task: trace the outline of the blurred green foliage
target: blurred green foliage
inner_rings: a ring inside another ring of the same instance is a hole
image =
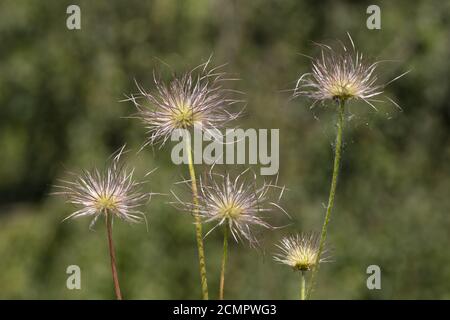
[[[382,11],[382,30],[368,30],[366,8],[373,2],[273,0],[239,1],[235,0],[71,1],[2,0],[0,7],[0,298],[76,299],[113,298],[113,293],[104,226],[100,222],[92,233],[87,219],[60,223],[72,208],[49,194],[58,178],[64,177],[66,171],[103,166],[106,158],[125,142],[131,150],[138,150],[145,138],[145,131],[137,120],[123,118],[135,112],[131,104],[118,102],[127,94],[135,91],[134,78],[151,90],[153,69],[184,71],[206,60],[212,52],[214,64],[228,63],[225,69],[241,78],[234,88],[246,93],[246,115],[237,123],[240,127],[280,128],[280,183],[290,188],[282,204],[294,218],[288,228],[262,233],[262,249],[254,250],[232,243],[227,274],[226,296],[230,298],[289,299],[298,297],[298,275],[272,261],[273,244],[284,235],[299,231],[320,230],[331,173],[335,114],[329,106],[319,106],[311,111],[304,99],[291,100],[286,90],[294,87],[296,78],[310,68],[309,60],[300,54],[315,55],[318,51],[311,41],[345,40],[348,30],[361,51],[375,59],[391,60],[380,67],[381,79],[386,81],[407,70],[412,72],[387,88],[387,94],[401,104],[403,112],[388,104],[375,112],[362,103],[352,103],[346,127],[342,173],[339,181],[336,206],[329,229],[329,242],[333,250],[333,262],[321,267],[315,298],[360,299],[385,299],[450,298],[450,199],[450,110],[449,105],[450,1],[376,1]],[[114,228],[119,272],[124,297],[138,299],[195,299],[201,297],[192,217],[179,213],[167,203],[171,197],[154,197],[147,209],[148,226],[117,223]],[[129,161],[141,173],[159,167],[151,176],[148,188],[155,192],[168,193],[187,171],[170,163],[170,146],[160,150],[148,148],[139,154],[130,153]],[[207,265],[211,297],[217,297],[221,244],[220,234],[214,233],[206,238]],[[382,290],[369,291],[366,287],[366,267],[373,263],[382,268]],[[70,264],[80,265],[82,272],[82,290],[67,290],[65,269]],[[82,30],[71,31],[66,28],[66,7],[77,3],[81,8]],[[286,219],[276,218],[274,223],[286,225]]]

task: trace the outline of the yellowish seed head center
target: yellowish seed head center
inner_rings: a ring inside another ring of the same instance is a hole
[[[175,109],[173,113],[172,118],[174,122],[178,128],[186,128],[191,127],[194,123],[194,114],[191,107],[187,105],[180,105]]]
[[[96,202],[96,206],[98,210],[113,210],[117,208],[117,205],[116,200],[114,196],[101,196]]]
[[[242,208],[238,206],[233,203],[229,203],[222,207],[220,213],[223,217],[227,218],[234,219],[238,217],[242,214]]]
[[[317,257],[316,252],[316,251],[309,248],[303,248],[305,249],[294,252],[290,258],[290,260],[294,262],[293,263],[292,265],[294,269],[302,271],[306,271],[311,270],[315,263]]]
[[[356,87],[351,83],[343,83],[337,82],[331,86],[330,90],[329,90],[333,98],[346,99],[347,99],[351,98],[355,96],[357,92]]]

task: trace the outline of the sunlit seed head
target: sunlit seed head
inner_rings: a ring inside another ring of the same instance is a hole
[[[380,62],[370,62],[359,52],[355,48],[352,38],[348,34],[352,47],[348,49],[344,44],[339,48],[333,48],[328,45],[318,44],[321,49],[320,57],[316,58],[312,58],[312,72],[303,74],[298,80],[294,92],[294,97],[303,96],[313,100],[312,108],[318,102],[322,102],[328,100],[333,100],[344,101],[352,99],[358,99],[362,100],[376,110],[374,103],[382,101],[373,99],[382,94],[386,85],[398,79],[408,72],[402,74],[387,83],[378,83],[376,70]],[[392,99],[385,97],[397,107],[400,108]]]
[[[273,229],[273,227],[268,221],[267,213],[279,210],[284,211],[278,204],[285,189],[274,184],[264,182],[261,186],[257,186],[255,176],[248,177],[248,169],[232,179],[229,173],[224,175],[211,173],[205,178],[199,179],[199,205],[189,202],[184,202],[175,196],[178,201],[175,205],[181,205],[181,210],[192,212],[197,212],[203,223],[211,222],[215,223],[209,233],[219,226],[226,224],[228,226],[232,236],[238,242],[242,240],[248,241],[251,246],[258,245],[258,240],[254,233],[257,227],[261,227],[267,229]]]
[[[225,88],[225,84],[231,80],[226,78],[226,73],[219,71],[221,67],[208,69],[210,60],[179,77],[174,75],[170,81],[166,82],[154,77],[154,87],[148,92],[137,83],[139,93],[130,95],[125,101],[132,101],[138,110],[136,117],[142,121],[147,130],[148,138],[145,145],[159,143],[163,146],[175,129],[190,129],[197,125],[205,131],[216,130],[224,127],[229,122],[237,118],[241,113],[230,110],[231,106],[242,101],[232,98],[236,91]]]
[[[299,234],[284,238],[281,241],[277,246],[281,251],[274,256],[275,261],[285,264],[298,271],[309,271],[315,267],[319,250],[319,237],[314,233],[307,233],[305,234]],[[321,257],[318,262],[325,262],[325,259]]]
[[[265,184],[259,188],[255,186],[255,180],[250,181],[246,181],[244,177],[240,175],[233,180],[229,174],[223,175],[216,174],[209,176],[206,180],[200,179],[200,204],[199,213],[205,222],[216,221],[216,226],[224,223],[228,224],[231,233],[236,241],[242,239],[246,239],[251,245],[258,242],[251,229],[258,226],[269,229],[273,228],[265,219],[264,213],[273,209],[269,204],[267,193],[271,187]]]
[[[300,248],[300,247],[295,250],[293,250],[287,258],[287,259],[292,261],[293,263],[293,268],[297,270],[305,271],[309,270],[315,265],[315,261],[317,257],[317,253],[318,252],[313,249],[307,247],[305,248]]]
[[[133,170],[127,171],[120,162],[120,158],[123,152],[123,147],[114,158],[111,165],[104,171],[95,170],[91,171],[85,171],[81,174],[76,176],[73,181],[63,181],[63,185],[56,186],[60,191],[54,193],[67,197],[67,202],[81,207],[70,215],[65,219],[87,216],[94,218],[91,227],[100,216],[108,214],[119,218],[128,222],[140,222],[144,217],[144,213],[138,209],[144,205],[149,198],[151,194],[140,191],[140,187],[141,183],[133,181]]]

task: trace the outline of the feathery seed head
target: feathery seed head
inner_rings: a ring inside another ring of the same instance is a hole
[[[211,222],[215,222],[215,226],[208,232],[208,234],[217,227],[224,224],[228,224],[231,233],[235,241],[243,240],[247,240],[251,246],[255,245],[259,242],[253,232],[253,228],[258,226],[268,229],[274,228],[267,222],[264,213],[274,211],[275,208],[285,211],[277,204],[281,198],[284,188],[280,187],[275,184],[265,183],[261,186],[256,185],[256,177],[252,177],[251,182],[246,181],[244,174],[249,170],[245,170],[233,180],[229,174],[224,175],[211,173],[204,179],[199,179],[199,203],[198,207],[192,203],[187,203],[183,202],[177,198],[178,202],[177,204],[181,204],[182,209],[191,212],[197,212],[204,223]],[[275,201],[270,201],[269,191],[274,188],[280,191],[279,195]]]
[[[315,265],[319,249],[319,242],[320,240],[317,234],[313,233],[308,233],[299,235],[299,234],[283,238],[277,247],[281,250],[274,256],[274,260],[292,267],[294,270],[303,271],[310,271]],[[325,260],[321,258],[319,262],[325,262]]]
[[[303,74],[298,80],[293,95],[294,97],[303,96],[313,99],[312,107],[318,102],[322,102],[328,100],[334,100],[343,101],[351,99],[361,99],[373,108],[377,110],[373,103],[376,102],[373,98],[382,94],[386,85],[402,77],[405,73],[399,76],[385,84],[377,84],[376,68],[381,61],[370,63],[355,47],[352,38],[348,35],[353,48],[348,48],[343,44],[341,49],[334,49],[328,45],[318,44],[321,49],[321,57],[312,60],[312,72]],[[388,98],[393,104],[400,108],[395,102]]]
[[[202,130],[210,130],[219,129],[238,117],[241,113],[234,113],[228,110],[230,106],[240,101],[230,97],[232,90],[223,87],[225,82],[234,79],[225,79],[226,73],[217,71],[223,66],[213,68],[208,70],[209,60],[205,63],[198,66],[180,77],[175,76],[170,82],[166,83],[154,77],[155,90],[151,93],[145,91],[138,83],[139,94],[130,96],[127,100],[133,102],[138,111],[137,116],[145,125],[149,136],[145,145],[159,143],[163,145],[170,137],[173,131],[177,129],[189,129],[197,125],[201,126]],[[141,103],[142,98],[147,104]]]
[[[96,169],[90,172],[86,171],[76,177],[74,181],[63,181],[65,184],[55,187],[62,191],[54,193],[67,197],[67,202],[82,207],[70,215],[65,219],[87,216],[93,217],[91,227],[102,214],[110,214],[128,222],[140,222],[143,218],[143,214],[139,209],[149,198],[151,194],[142,192],[139,187],[141,183],[135,182],[133,178],[133,170],[127,171],[119,161],[123,151],[123,147],[114,158],[110,167],[102,172]]]

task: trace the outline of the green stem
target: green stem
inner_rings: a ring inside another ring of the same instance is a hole
[[[108,243],[110,257],[111,263],[111,267],[113,280],[114,288],[117,300],[122,300],[122,297],[119,283],[117,271],[116,264],[115,250],[112,237],[112,219],[107,211],[105,211],[105,215],[107,231]]]
[[[300,280],[300,300],[305,300],[306,298],[306,279],[304,271],[301,271],[300,275],[301,279]]]
[[[223,249],[222,264],[221,269],[220,284],[219,299],[222,300],[224,299],[224,291],[225,271],[226,263],[227,259],[228,243],[228,236],[229,230],[228,221],[224,221],[224,234]]]
[[[198,248],[199,266],[200,271],[201,283],[202,296],[203,300],[208,300],[208,291],[206,269],[206,264],[205,259],[203,239],[202,232],[202,226],[201,221],[198,210],[199,205],[197,185],[192,152],[191,140],[189,135],[186,135],[186,147],[188,155],[188,163],[190,176],[191,180],[193,197],[194,209],[195,226],[197,247]]]
[[[336,139],[334,161],[333,172],[331,182],[329,197],[324,222],[322,228],[320,241],[319,248],[314,267],[312,271],[311,279],[310,284],[308,291],[308,297],[310,296],[314,285],[315,285],[315,279],[318,272],[321,255],[322,255],[327,235],[327,229],[334,203],[340,164],[342,144],[342,140],[344,121],[344,115],[345,99],[341,99],[339,102],[338,111],[337,134]]]

